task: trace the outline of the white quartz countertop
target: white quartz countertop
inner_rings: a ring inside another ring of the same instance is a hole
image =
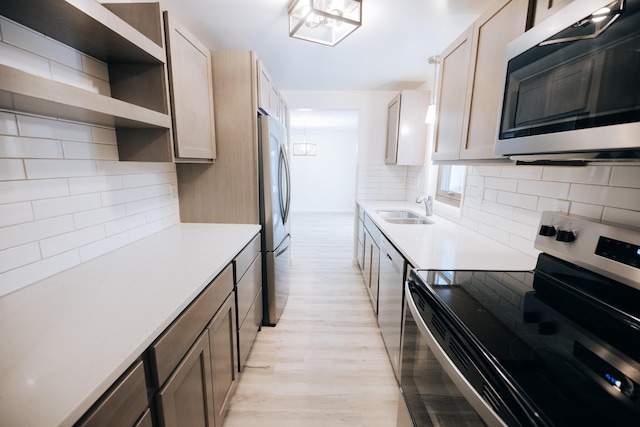
[[[535,267],[536,259],[456,223],[436,215],[428,217],[434,223],[426,225],[394,224],[386,221],[375,212],[379,210],[408,210],[424,216],[425,212],[424,205],[399,201],[358,201],[359,204],[388,239],[415,268],[429,269],[486,270],[530,270]]]
[[[0,426],[71,426],[144,351],[260,230],[260,225],[210,224],[186,224],[182,223],[162,231],[13,293],[0,298]]]

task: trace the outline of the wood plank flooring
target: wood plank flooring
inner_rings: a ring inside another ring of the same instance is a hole
[[[297,213],[292,219],[292,260],[293,264],[291,294],[277,327],[263,327],[252,349],[224,423],[224,427],[395,427],[398,396],[398,386],[382,340],[375,316],[359,268],[353,265],[353,214],[319,214]]]

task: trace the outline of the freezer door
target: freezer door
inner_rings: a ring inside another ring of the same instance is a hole
[[[266,252],[266,280],[264,286],[266,286],[266,293],[263,289],[264,315],[263,326],[274,326],[279,319],[286,304],[290,290],[291,246],[291,239],[287,235],[284,240],[276,250]]]
[[[291,187],[289,161],[285,129],[279,122],[268,116],[260,116],[260,139],[262,164],[261,185],[261,191],[263,200],[262,213],[262,220],[265,232],[265,249],[273,251],[289,233],[289,225],[290,193]]]

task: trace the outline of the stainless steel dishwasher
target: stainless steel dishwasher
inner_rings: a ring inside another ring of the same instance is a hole
[[[379,289],[378,302],[378,322],[387,351],[397,378],[400,379],[400,353],[404,284],[405,260],[383,234],[380,241]]]

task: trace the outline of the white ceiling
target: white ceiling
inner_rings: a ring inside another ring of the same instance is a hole
[[[254,50],[265,65],[279,90],[396,90],[417,88],[430,79],[434,68],[428,64],[428,58],[439,53],[471,24],[494,0],[362,0],[363,25],[334,48],[288,37],[287,0],[161,0],[163,7],[168,9],[202,41],[212,49],[237,49]]]

